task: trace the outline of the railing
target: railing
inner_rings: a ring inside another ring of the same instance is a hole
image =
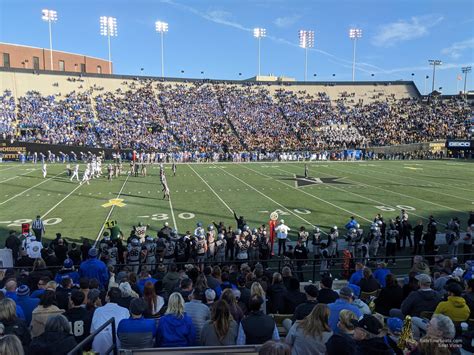
[[[115,318],[111,318],[101,326],[73,348],[67,355],[81,355],[83,352],[83,348],[93,341],[96,335],[97,335],[103,330],[111,324],[112,330],[112,345],[106,350],[105,354],[109,354],[111,351],[115,355],[117,355],[117,348],[116,331]]]
[[[281,272],[284,266],[290,266],[293,274],[297,274],[301,272],[305,275],[311,274],[311,278],[306,277],[305,281],[309,280],[314,281],[321,279],[320,264],[322,259],[293,259],[273,258],[266,260],[228,260],[221,262],[217,262],[212,260],[208,260],[201,263],[197,263],[192,261],[182,262],[172,262],[181,269],[190,264],[194,266],[200,265],[207,266],[240,265],[244,263],[249,264],[251,267],[257,263],[263,264],[266,270],[277,272]],[[325,259],[329,262],[335,264],[330,266],[328,271],[332,273],[333,277],[340,273],[349,270],[341,266],[346,260],[343,256],[330,259]],[[413,261],[413,255],[395,256],[386,257],[385,255],[380,255],[376,258],[372,257],[368,258],[369,263],[373,263],[387,259],[399,261]],[[411,266],[398,265],[389,267],[394,275],[405,275]],[[457,254],[458,260],[466,260],[466,255],[469,260],[474,260],[474,253],[468,254]],[[114,270],[120,270],[124,267],[129,267],[129,264],[116,264]],[[423,255],[424,259],[433,259],[441,254],[432,254],[430,255]],[[156,267],[159,263],[152,264],[142,263],[140,265],[143,271],[143,266],[149,266]],[[24,269],[29,270],[33,267],[13,267],[11,269],[22,270]],[[47,269],[56,270],[61,269],[61,266],[49,267]],[[355,262],[362,261],[361,257],[351,259]],[[302,263],[301,270],[298,270],[298,263]],[[151,274],[155,272],[149,268]],[[396,272],[402,270],[406,272]]]
[[[135,349],[120,349],[119,352],[120,355],[138,355],[155,353],[176,354],[184,355],[203,354],[258,354],[259,349],[262,345],[248,345],[240,346],[234,345],[236,346],[203,346],[189,347],[167,348],[157,348]]]

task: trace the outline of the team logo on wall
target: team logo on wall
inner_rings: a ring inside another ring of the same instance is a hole
[[[315,177],[306,177],[299,175],[294,175],[294,178],[289,180],[293,180],[297,188],[311,185],[330,184],[349,184],[340,180],[344,178],[336,177],[321,178]]]

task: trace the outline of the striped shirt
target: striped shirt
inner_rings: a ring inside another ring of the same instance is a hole
[[[40,219],[35,219],[32,224],[32,229],[43,230],[44,230],[44,225],[42,220]]]

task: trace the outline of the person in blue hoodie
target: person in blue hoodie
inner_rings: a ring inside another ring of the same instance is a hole
[[[377,268],[373,273],[374,278],[379,282],[382,287],[386,287],[386,275],[390,274],[391,273],[390,269],[388,269],[386,264],[381,261],[377,263]]]
[[[184,300],[180,293],[174,292],[169,298],[167,311],[164,316],[159,319],[156,337],[156,347],[183,347],[196,345],[196,330],[190,317],[185,314],[184,307]]]
[[[351,215],[350,220],[345,226],[346,229],[349,230],[353,228],[357,228],[356,227],[358,223],[355,219],[353,215],[352,217]]]
[[[91,248],[88,252],[89,259],[81,263],[79,270],[79,274],[80,278],[85,277],[92,279],[94,278],[98,280],[102,289],[107,289],[108,284],[109,276],[108,270],[104,262],[97,259],[98,254],[98,250],[95,248]]]
[[[64,261],[62,269],[57,272],[55,279],[56,283],[61,284],[62,279],[66,278],[70,278],[75,286],[79,284],[79,278],[80,280],[79,274],[74,268],[74,264],[73,260],[69,258]]]
[[[30,297],[30,288],[26,285],[21,285],[17,290],[17,306],[19,306],[23,309],[27,326],[29,326],[31,322],[32,316],[32,311],[38,306],[39,302],[39,298],[34,298]]]

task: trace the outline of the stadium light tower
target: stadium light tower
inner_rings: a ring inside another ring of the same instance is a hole
[[[471,66],[466,66],[468,67],[462,67],[462,72],[464,75],[464,88],[463,92],[466,96],[467,90],[466,92],[467,76],[469,72],[471,72],[472,69]]]
[[[266,37],[266,29],[262,28],[254,28],[253,33],[254,37],[257,38],[258,42],[258,76],[260,76],[261,62],[261,54],[260,56],[261,50],[261,39],[265,37]]]
[[[441,65],[442,65],[442,61],[440,60],[428,60],[430,65],[433,65],[433,69],[432,84],[432,92],[434,91],[435,83],[435,74],[436,66]]]
[[[313,48],[314,46],[314,31],[310,30],[300,30],[299,33],[299,46],[305,50],[305,58],[304,77],[304,81],[308,80],[307,79],[307,58],[308,48]]]
[[[52,42],[52,22],[56,22],[57,20],[57,12],[53,10],[43,9],[42,12],[42,20],[48,22],[49,30],[50,51],[50,62],[51,70],[55,70],[53,68],[53,63]]]
[[[156,21],[155,24],[155,29],[157,33],[160,33],[161,39],[161,76],[164,77],[164,44],[163,46],[164,33],[168,32],[168,23],[160,21]]]
[[[355,81],[355,73],[356,53],[356,44],[358,39],[362,37],[362,29],[355,28],[351,28],[349,31],[349,36],[350,38],[353,42],[353,57],[352,76],[352,81]]]
[[[117,32],[117,23],[116,18],[112,17],[102,16],[100,18],[100,34],[104,36],[107,36],[108,42],[108,53],[109,69],[109,73],[112,74],[111,49],[111,43],[110,39],[111,37],[115,37],[118,35]]]

